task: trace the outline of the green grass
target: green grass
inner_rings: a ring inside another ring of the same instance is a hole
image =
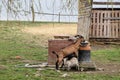
[[[19,68],[11,68],[9,69],[0,71],[0,75],[1,74],[0,80],[57,80],[55,79],[60,80],[119,80],[120,78],[120,76],[116,75],[111,75],[103,74],[99,75],[101,74],[92,74],[80,73],[76,73],[70,72],[66,73],[69,75],[66,77],[62,77],[63,74],[65,74],[65,72],[57,73],[56,71],[52,70],[36,71],[35,69]]]
[[[114,47],[110,49],[106,49],[94,51],[92,51],[92,58],[96,60],[98,60],[104,62],[120,62],[120,46],[115,46],[117,47]]]
[[[35,26],[37,26],[41,23],[33,23],[35,24],[28,22],[30,23],[25,22],[21,23],[15,22],[8,23],[4,22],[0,22],[1,23],[0,26],[0,80],[120,80],[120,78],[119,74],[113,74],[115,75],[107,74],[98,74],[100,73],[94,74],[82,72],[70,72],[62,71],[59,73],[54,70],[44,70],[40,71],[35,69],[36,68],[31,68],[15,67],[15,65],[23,65],[27,63],[22,61],[27,60],[39,62],[43,62],[47,61],[47,57],[48,53],[47,49],[43,47],[40,46],[42,45],[35,45],[37,44],[33,41],[36,40],[35,36],[33,36],[34,40],[29,39],[29,35],[21,32],[20,30],[24,27],[24,24],[28,26],[32,25],[31,26],[32,28],[33,24]],[[92,59],[95,60],[99,60],[103,62],[120,62],[120,51],[119,46],[115,47],[111,48],[113,49],[102,50],[92,51]],[[67,77],[60,77],[65,73],[69,74],[68,75]],[[16,59],[15,57],[17,56],[21,56],[21,59]],[[30,42],[28,41],[27,43],[27,40],[31,40]],[[25,38],[26,35],[28,39]],[[2,68],[1,66],[2,64]]]

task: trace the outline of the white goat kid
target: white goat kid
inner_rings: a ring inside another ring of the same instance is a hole
[[[74,57],[69,60],[66,58],[64,58],[64,69],[67,69],[68,72],[72,67],[76,67],[77,70],[79,70],[79,63],[77,58],[75,57]]]

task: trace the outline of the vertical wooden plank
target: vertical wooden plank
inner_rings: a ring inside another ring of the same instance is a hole
[[[114,22],[115,26],[114,34],[115,32],[115,39],[116,37],[116,27],[117,29],[116,21],[118,20],[114,20],[115,24]],[[116,17],[116,11],[114,11],[114,17]]]
[[[120,32],[119,34],[120,30],[120,26],[119,23],[120,25],[120,20],[117,21],[118,31],[118,37],[116,38],[120,38]],[[117,17],[120,17],[120,11],[117,11]]]
[[[107,26],[108,24],[107,28],[107,32],[108,38],[111,38],[111,34],[110,36],[111,32],[111,28],[110,23],[110,19],[108,19]],[[110,12],[112,11],[108,11],[107,15],[109,15],[106,17],[110,18]]]
[[[94,14],[95,17],[94,20],[95,18],[94,23],[94,32],[93,30],[94,34],[94,38],[96,35],[95,36],[96,30],[96,20],[97,22],[96,18],[97,20],[96,15],[96,10]]]
[[[92,32],[91,31],[92,37],[94,37],[94,33],[95,21],[95,11],[93,9],[93,21]]]
[[[101,26],[101,10],[99,13],[99,34],[98,34],[100,38],[100,34]]]
[[[99,10],[98,17],[98,28],[97,33],[98,31],[98,37],[100,37],[100,16],[101,12]]]
[[[111,19],[108,19],[107,22],[107,38],[111,37],[109,35],[109,20]],[[109,18],[109,10],[107,13],[107,17]]]
[[[102,24],[103,22],[102,31],[102,37],[104,37],[104,32],[105,20],[103,19],[103,20]],[[103,18],[105,17],[105,12],[103,10]]]
[[[116,25],[115,20],[113,20],[114,22],[114,38],[116,38]],[[115,12],[113,12],[113,17],[115,17]]]
[[[114,22],[114,39],[116,36],[116,25],[115,20],[113,20]],[[115,12],[111,11],[113,12],[113,17],[115,17]]]
[[[99,37],[99,10],[97,13],[97,23],[96,26],[97,24],[96,29],[96,37]]]
[[[102,37],[102,32],[103,20],[103,12],[101,10],[100,21],[100,37]]]
[[[118,38],[118,20],[116,20],[116,38]],[[118,15],[118,11],[115,12],[115,17],[120,17]]]
[[[119,29],[118,34],[119,39],[120,37],[120,21],[119,19],[118,26],[118,31]],[[120,10],[119,12],[119,18],[120,16]]]
[[[120,20],[118,20],[118,38],[120,38],[119,35],[120,35],[119,31],[120,33],[120,27],[119,23],[120,25]],[[120,11],[118,11],[118,17],[120,17]]]
[[[104,37],[106,37],[106,25],[107,21],[105,19],[104,24]],[[104,13],[105,17],[107,17],[106,10]]]
[[[114,20],[111,20],[112,22],[111,30],[112,38],[114,38]],[[110,13],[112,14],[111,17],[115,17],[114,16],[113,12]]]
[[[111,20],[112,23],[111,24],[111,34],[113,39],[114,37],[114,24],[113,26],[114,23],[112,21],[114,20]],[[111,17],[113,17],[113,13],[111,11]]]
[[[92,31],[93,33],[93,29],[94,23],[93,25],[93,20],[94,16],[93,18],[94,13],[92,9],[92,19],[91,30],[91,36],[90,34],[91,38],[93,36]]]
[[[108,20],[110,19],[107,19],[106,22],[106,38],[110,37],[109,36],[108,31]],[[108,11],[106,11],[106,17],[109,18],[108,15]]]
[[[94,16],[94,11],[92,9],[92,22],[91,33],[91,38],[93,35],[93,29],[94,23],[93,22],[94,18],[93,14]]]
[[[102,20],[102,38],[104,35],[104,13],[103,11]]]
[[[104,37],[104,31],[105,27],[104,29],[105,23],[105,19],[103,19],[104,21],[103,22],[103,26],[102,37]],[[105,11],[103,11],[103,18],[105,18]]]
[[[120,38],[120,20],[118,20],[118,38]],[[120,17],[120,11],[118,11],[118,17]]]
[[[111,38],[113,38],[113,25],[112,27],[113,23],[111,19],[110,21],[112,22],[110,23],[111,29]],[[112,19],[112,12],[110,12],[110,16]]]
[[[95,31],[96,19],[96,11],[94,9],[93,20],[93,33],[92,31],[93,37],[95,37]]]
[[[106,21],[106,38],[108,38],[108,33],[107,35],[108,31],[108,19]],[[108,11],[106,11],[106,17],[108,18]]]

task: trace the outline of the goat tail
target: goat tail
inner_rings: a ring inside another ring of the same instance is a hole
[[[54,51],[51,52],[57,56],[57,59],[59,57],[57,53]]]

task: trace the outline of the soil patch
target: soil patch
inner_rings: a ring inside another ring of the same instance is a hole
[[[112,63],[114,62],[110,63],[104,63],[96,62],[97,68],[100,68],[104,70],[99,71],[101,70],[91,71],[85,71],[85,73],[92,74],[90,73],[95,74],[102,74],[115,75],[120,75],[120,63]],[[83,71],[83,73],[84,73],[84,72]]]
[[[3,65],[0,65],[0,70],[8,69],[7,68],[7,67]]]

